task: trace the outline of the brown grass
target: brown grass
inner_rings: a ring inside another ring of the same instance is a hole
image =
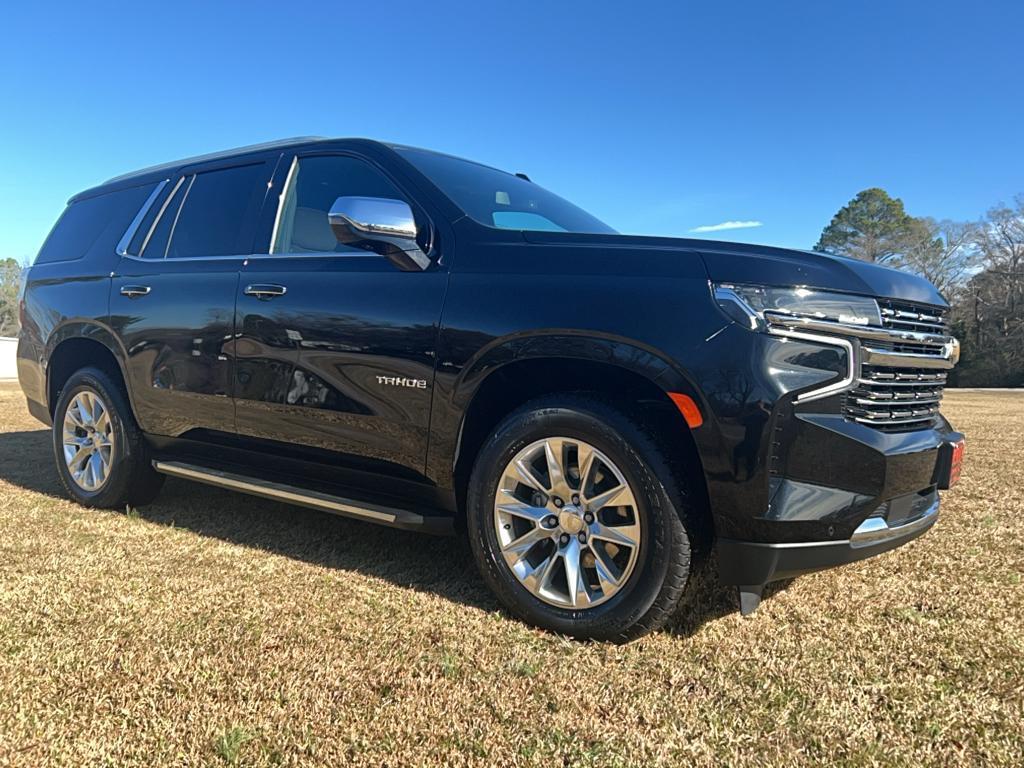
[[[945,500],[942,520],[928,536],[897,552],[835,571],[801,578],[772,594],[750,620],[732,613],[732,593],[714,589],[696,614],[673,628],[624,647],[572,642],[525,626],[505,616],[481,584],[462,541],[421,537],[171,480],[155,505],[127,514],[89,511],[60,497],[45,431],[27,415],[19,390],[0,388],[0,765],[490,765],[813,764],[828,760],[854,764],[1019,764],[1024,750],[1024,497],[1024,394],[950,392],[945,412],[969,437],[964,480]]]

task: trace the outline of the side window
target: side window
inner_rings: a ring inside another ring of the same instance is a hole
[[[140,231],[133,240],[129,250],[139,253],[143,258],[152,259],[163,259],[166,255],[171,230],[176,219],[186,192],[192,177],[179,178],[162,204],[157,207],[155,228],[151,226],[144,230],[140,226]]]
[[[195,174],[188,180],[174,221],[169,222],[169,245],[166,250],[167,258],[181,258],[248,254],[251,250],[255,221],[262,198],[266,191],[265,164],[260,163]],[[167,210],[156,227],[158,231],[166,224]]]
[[[383,174],[367,163],[356,158],[341,156],[311,156],[297,159],[289,174],[287,188],[284,192],[271,253],[353,253],[365,256],[367,251],[339,243],[330,226],[328,214],[337,197],[356,196],[404,199],[403,195]]]
[[[60,217],[38,253],[34,263],[41,264],[82,259],[92,251],[110,257],[119,238],[127,228],[133,217],[152,191],[154,185],[146,185],[103,194],[79,200],[69,205]]]

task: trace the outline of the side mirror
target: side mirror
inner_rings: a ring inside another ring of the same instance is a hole
[[[430,259],[417,242],[417,228],[412,210],[406,202],[394,199],[366,197],[344,196],[336,199],[328,215],[330,225],[338,241],[344,244],[378,253],[388,258],[402,271],[423,271],[430,265]]]

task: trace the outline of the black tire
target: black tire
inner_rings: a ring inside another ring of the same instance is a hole
[[[509,612],[538,627],[583,639],[625,642],[662,627],[672,617],[688,586],[699,546],[701,512],[689,502],[681,472],[674,471],[663,447],[643,418],[597,396],[570,394],[542,398],[526,404],[505,419],[478,453],[468,489],[467,526],[474,557],[485,580]],[[632,573],[619,591],[603,603],[581,610],[562,608],[539,599],[522,585],[501,556],[493,519],[493,504],[505,466],[525,447],[538,440],[558,435],[587,441],[617,464],[633,490],[642,524],[640,554]]]
[[[78,503],[91,507],[117,509],[146,505],[155,498],[163,484],[164,477],[152,468],[149,449],[131,411],[123,386],[102,369],[88,366],[75,372],[64,385],[55,408],[52,431],[52,441],[59,478],[67,494]],[[66,411],[76,395],[86,390],[97,395],[107,407],[110,417],[115,447],[106,481],[95,491],[86,490],[79,486],[72,477],[63,457],[63,426]]]

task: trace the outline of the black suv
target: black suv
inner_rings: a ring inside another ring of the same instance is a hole
[[[942,297],[922,278],[874,265],[815,253],[705,241],[623,235],[526,178],[439,153],[370,141],[305,138],[194,158],[121,176],[73,197],[26,275],[17,363],[31,412],[52,427],[57,468],[65,489],[77,502],[98,507],[141,505],[153,499],[167,474],[392,526],[433,532],[466,531],[483,577],[511,612],[539,626],[581,637],[624,640],[664,624],[712,550],[722,582],[738,586],[742,612],[756,609],[765,583],[891,550],[927,530],[937,520],[938,496],[958,475],[963,441],[938,411],[946,376],[959,354]]]

